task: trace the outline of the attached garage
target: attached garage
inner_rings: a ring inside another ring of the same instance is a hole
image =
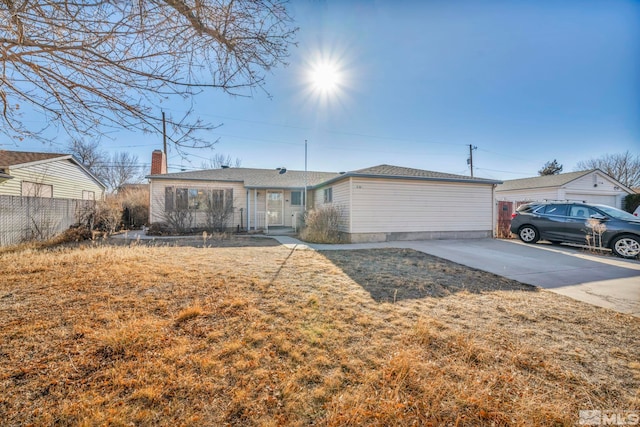
[[[382,165],[346,173],[323,184],[315,190],[316,207],[329,203],[339,207],[344,219],[341,224],[341,230],[350,242],[369,242],[428,239],[472,238],[492,237],[495,220],[493,206],[494,188],[500,181],[491,180],[388,165]],[[331,201],[323,196],[331,192]]]

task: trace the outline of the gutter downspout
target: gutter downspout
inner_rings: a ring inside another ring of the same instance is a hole
[[[250,231],[251,229],[251,225],[250,206],[250,200],[249,191],[247,188],[246,193],[246,199],[247,213],[246,211],[247,219],[247,231]]]
[[[254,229],[257,230],[257,223],[258,225],[257,218],[257,205],[258,207],[257,200],[257,189],[254,188]]]
[[[492,187],[491,193],[492,213],[492,236],[493,238],[497,238],[497,206],[498,202],[497,202],[495,194],[495,190],[497,186],[497,184],[493,184]]]

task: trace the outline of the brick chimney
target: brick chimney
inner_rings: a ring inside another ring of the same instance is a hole
[[[166,158],[165,153],[160,150],[154,150],[152,153],[151,171],[151,175],[163,174],[167,174]]]

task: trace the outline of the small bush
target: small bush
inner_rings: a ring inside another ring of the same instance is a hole
[[[340,222],[342,215],[340,207],[329,205],[308,211],[305,216],[305,225],[300,234],[301,239],[309,242],[318,243],[339,243],[342,241],[339,229]]]
[[[147,231],[146,235],[156,236],[171,235],[171,228],[168,223],[162,222],[155,222],[150,225]]]
[[[633,213],[638,206],[640,206],[640,194],[630,194],[625,197],[624,202],[624,210],[625,210],[630,213]]]

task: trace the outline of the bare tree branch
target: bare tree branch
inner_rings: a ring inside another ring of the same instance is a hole
[[[296,31],[285,8],[286,0],[153,0],[134,2],[107,0],[94,2],[53,0],[0,0],[0,132],[17,139],[28,137],[43,138],[42,132],[50,125],[64,129],[68,134],[91,137],[103,134],[106,128],[126,128],[152,132],[161,132],[160,103],[177,97],[187,101],[198,94],[215,88],[234,95],[247,95],[263,85],[266,72],[279,65],[284,65]],[[178,133],[175,138],[188,146],[206,146],[212,143],[196,137],[196,132],[214,127],[197,119],[185,119],[193,115],[190,108],[179,119],[169,121]],[[27,123],[24,118],[33,111],[42,114],[46,120],[42,129],[33,129],[32,119]]]
[[[578,162],[575,170],[600,169],[624,185],[629,188],[635,188],[640,187],[640,154],[634,154],[627,150],[626,152],[618,154],[607,154],[600,157]]]

